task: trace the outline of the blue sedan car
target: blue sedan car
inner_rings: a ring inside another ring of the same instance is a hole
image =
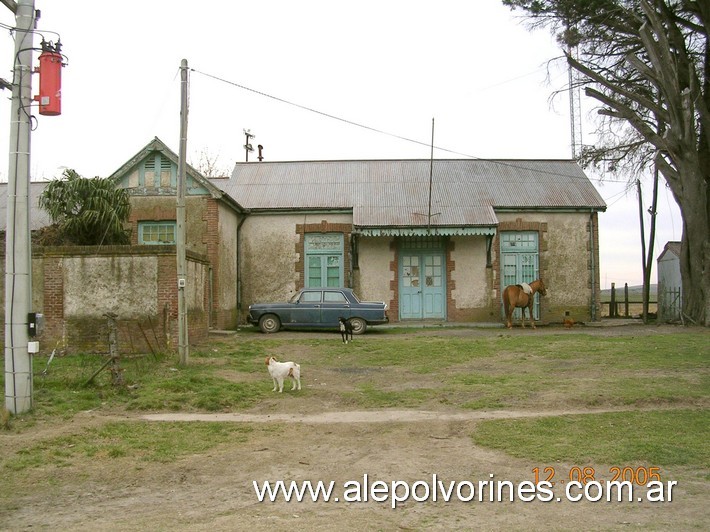
[[[296,293],[289,302],[253,304],[249,307],[248,321],[265,333],[274,333],[283,328],[339,328],[339,317],[347,319],[353,327],[353,334],[363,334],[368,326],[388,323],[387,304],[383,302],[361,302],[349,288],[306,288]]]

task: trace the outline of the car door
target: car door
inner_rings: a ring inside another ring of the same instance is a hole
[[[291,313],[291,324],[303,326],[316,326],[320,324],[322,297],[322,290],[304,290],[298,301],[293,307]]]
[[[338,326],[340,316],[348,320],[351,315],[351,304],[343,293],[338,290],[323,290],[323,300],[321,310],[321,324],[324,326]]]

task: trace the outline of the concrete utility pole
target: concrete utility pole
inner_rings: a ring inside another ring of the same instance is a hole
[[[183,59],[180,66],[181,76],[181,98],[179,158],[177,182],[177,206],[176,210],[177,226],[176,244],[178,292],[178,351],[180,364],[184,365],[188,364],[189,354],[187,308],[185,291],[186,287],[186,232],[185,228],[186,220],[185,204],[186,172],[187,129],[188,119],[188,65],[187,60]]]
[[[33,37],[35,14],[34,0],[18,0],[15,9],[16,21],[11,110],[7,207],[5,280],[5,404],[8,411],[15,415],[24,413],[31,409],[33,384],[31,355],[28,351],[29,332],[28,315],[31,309],[31,249],[29,203],[30,161],[30,105],[32,101],[31,86]]]

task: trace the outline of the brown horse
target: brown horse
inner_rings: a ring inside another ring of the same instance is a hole
[[[528,309],[531,324],[533,329],[535,329],[533,314],[534,293],[539,292],[542,296],[546,296],[546,288],[542,280],[538,279],[528,284],[532,291],[530,294],[525,293],[521,285],[510,285],[506,286],[503,292],[503,300],[508,329],[512,328],[512,315],[516,307],[522,308],[522,313],[521,324],[524,329],[525,325],[525,309]]]

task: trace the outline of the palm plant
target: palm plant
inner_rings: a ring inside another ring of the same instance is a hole
[[[129,233],[124,226],[130,214],[129,196],[126,190],[118,187],[116,181],[110,178],[83,178],[75,170],[66,169],[61,178],[48,184],[39,199],[39,206],[48,213],[63,243],[78,245],[109,245],[130,243]]]

